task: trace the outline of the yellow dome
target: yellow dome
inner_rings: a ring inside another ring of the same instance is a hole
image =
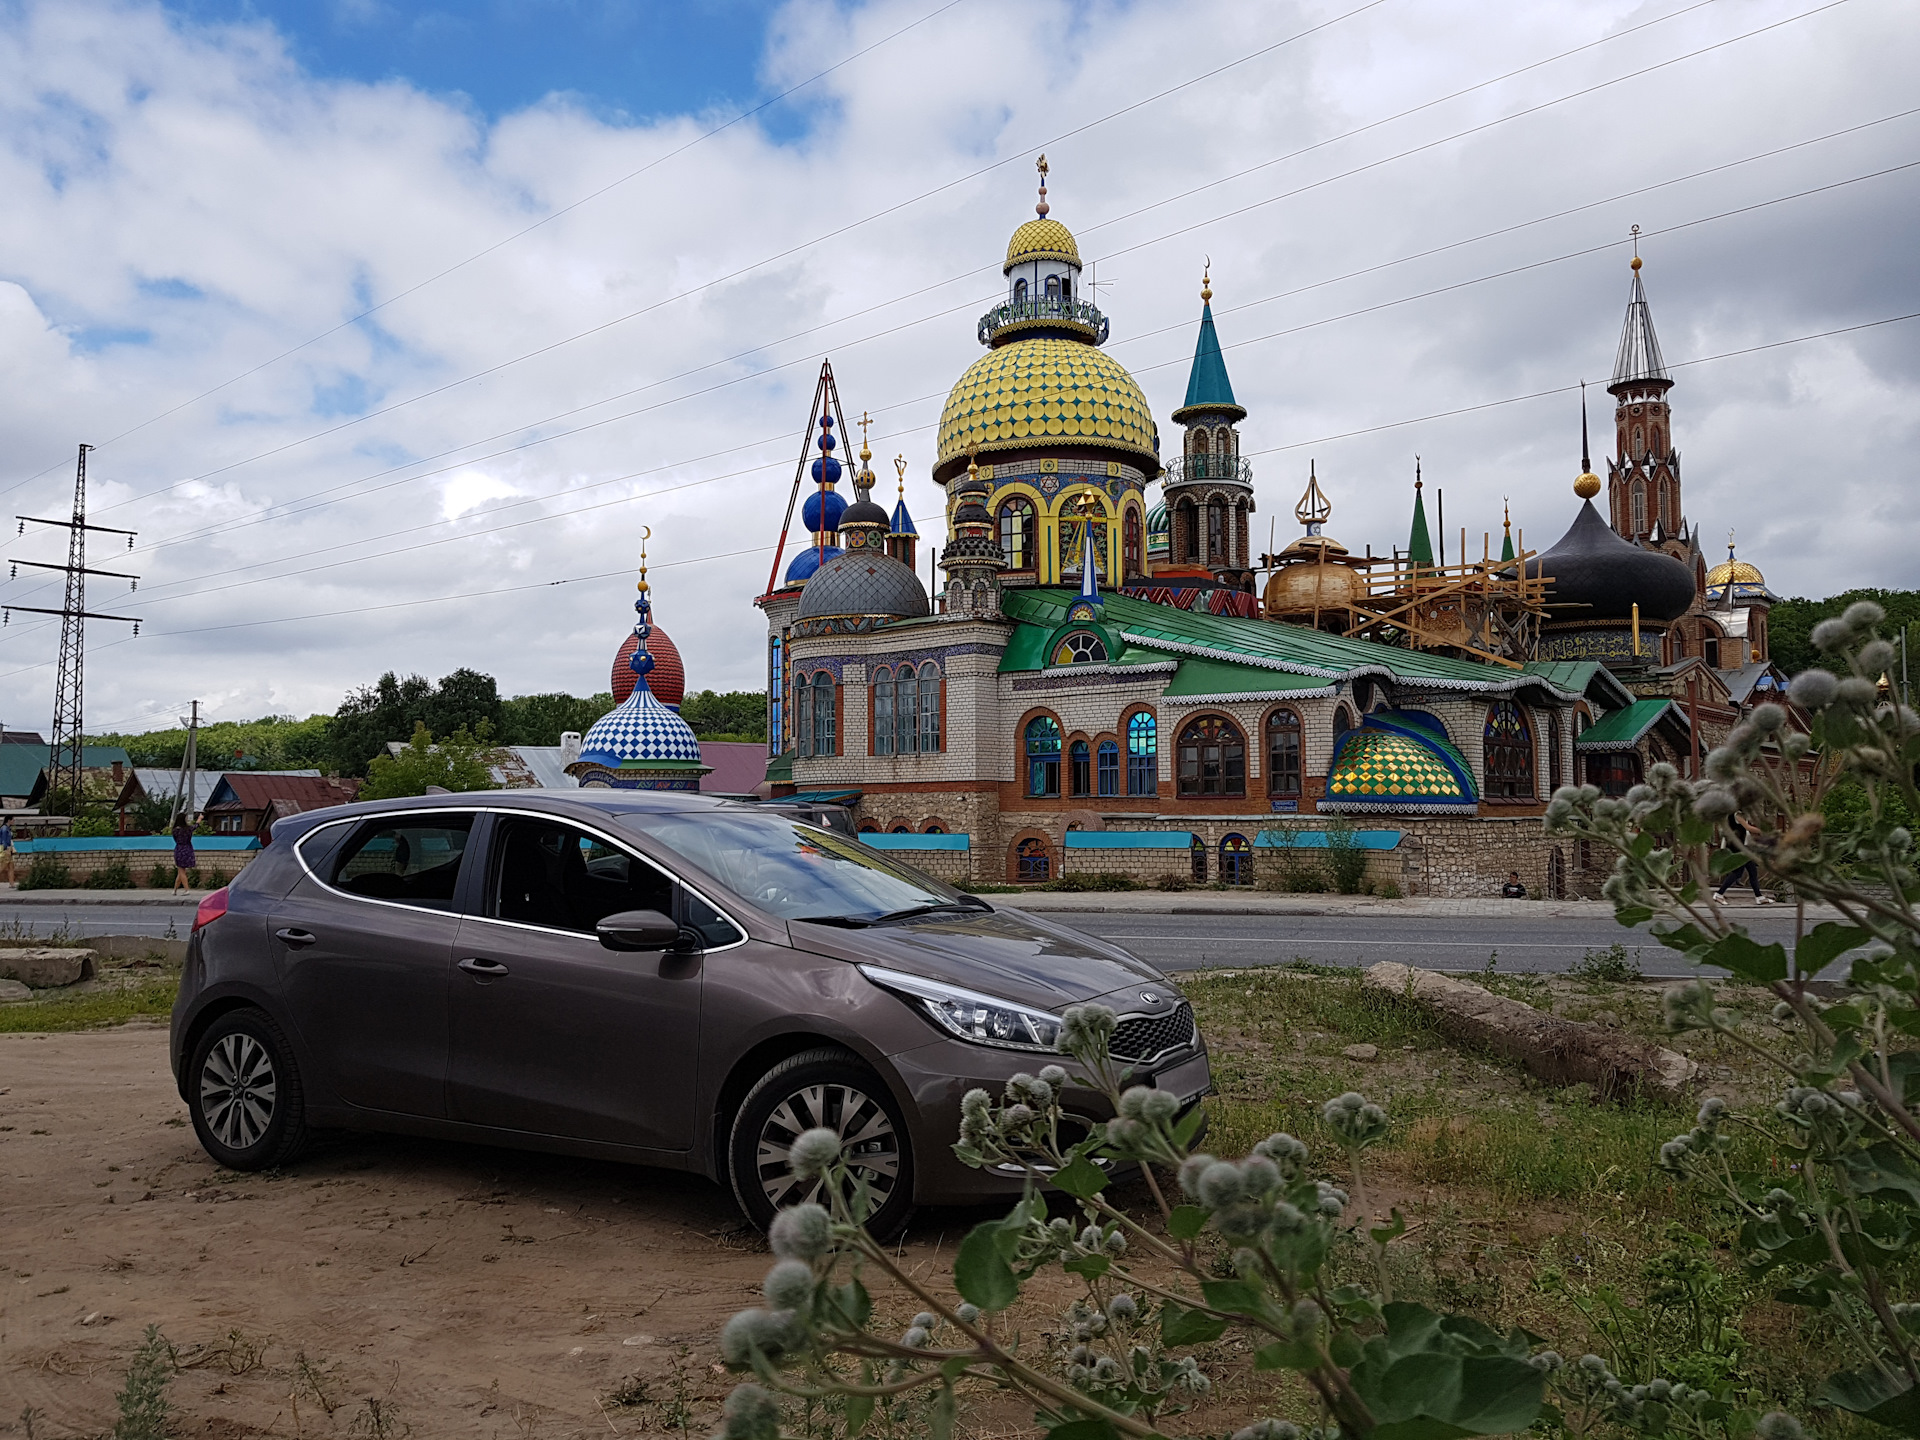
[[[1765,582],[1761,570],[1746,561],[1732,560],[1713,566],[1707,574],[1706,583],[1708,587],[1722,587],[1731,580],[1733,584],[1764,586]]]
[[[936,465],[970,455],[1032,447],[1056,440],[1123,451],[1151,475],[1159,472],[1154,447],[1155,425],[1145,396],[1122,365],[1094,346],[1079,341],[1035,337],[999,346],[974,362],[952,388],[941,416]]]
[[[1077,267],[1081,261],[1074,235],[1062,223],[1048,218],[1036,218],[1019,226],[1009,241],[1003,275],[1017,264],[1048,259],[1068,262]]]

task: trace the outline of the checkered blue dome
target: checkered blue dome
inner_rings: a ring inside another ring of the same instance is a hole
[[[638,685],[628,699],[594,723],[583,737],[578,763],[618,768],[624,763],[643,763],[650,761],[701,761],[699,743],[687,722],[663,704],[644,684]]]

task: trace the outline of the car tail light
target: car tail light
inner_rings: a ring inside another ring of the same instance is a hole
[[[195,932],[227,913],[229,892],[227,887],[222,887],[207,895],[199,902],[191,930]]]

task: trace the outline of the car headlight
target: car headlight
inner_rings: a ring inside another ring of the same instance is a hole
[[[909,998],[938,1025],[957,1037],[977,1043],[1019,1050],[1054,1052],[1061,1030],[1062,1020],[1056,1015],[977,992],[874,965],[862,964],[858,968],[871,982]]]

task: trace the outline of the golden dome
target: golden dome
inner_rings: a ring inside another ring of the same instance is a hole
[[[1602,486],[1600,479],[1594,472],[1586,471],[1577,477],[1574,486],[1575,495],[1584,499],[1592,499],[1600,493]]]
[[[976,360],[953,386],[941,416],[936,465],[958,457],[1045,445],[1049,441],[1071,442],[1123,452],[1149,474],[1158,474],[1159,462],[1154,450],[1155,424],[1143,392],[1121,364],[1091,344],[1039,336],[1002,345]]]
[[[1335,541],[1324,546],[1328,559],[1320,564],[1310,544],[1324,537],[1307,537],[1288,546],[1282,558],[1292,560],[1276,568],[1269,576],[1263,594],[1264,610],[1269,619],[1311,617],[1314,613],[1342,609],[1367,598],[1367,585],[1356,569],[1336,558],[1348,552]]]
[[[1057,260],[1066,262],[1078,267],[1082,263],[1074,236],[1062,223],[1048,218],[1038,218],[1026,222],[1017,228],[1009,242],[1003,273],[1009,272],[1015,265],[1032,261]]]
[[[1705,581],[1708,587],[1723,587],[1730,581],[1737,585],[1747,585],[1764,586],[1765,582],[1761,571],[1750,563],[1740,560],[1730,560],[1716,565],[1709,570]]]

